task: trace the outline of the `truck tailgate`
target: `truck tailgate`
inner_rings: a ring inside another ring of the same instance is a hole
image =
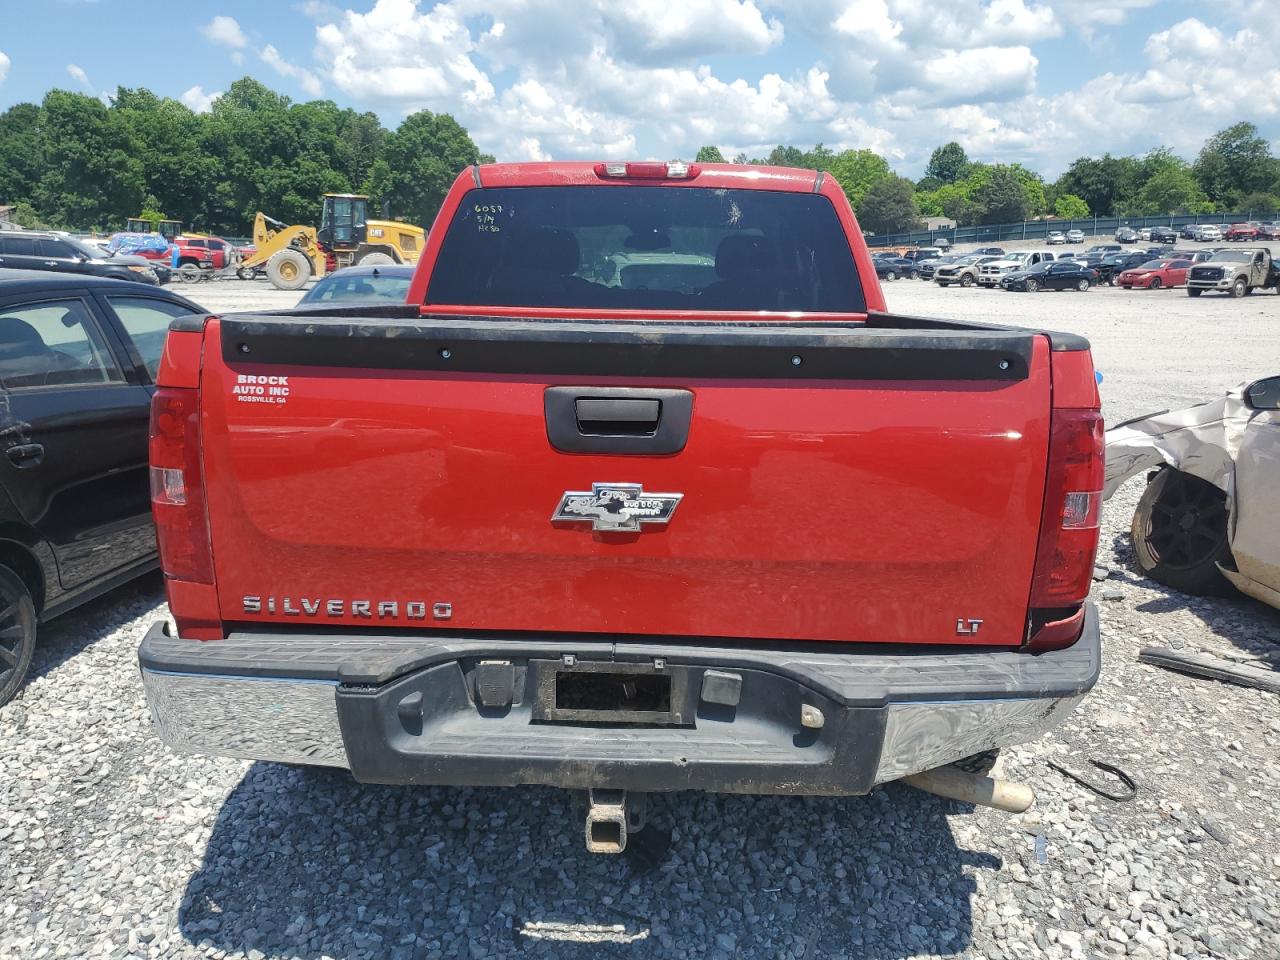
[[[225,621],[353,628],[576,633],[872,642],[1016,645],[1023,640],[1045,481],[1050,405],[1049,344],[1034,332],[874,330],[858,325],[690,324],[428,318],[410,321],[245,316],[209,321],[203,349],[201,431],[219,604]]]

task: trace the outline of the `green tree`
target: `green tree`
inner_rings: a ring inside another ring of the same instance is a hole
[[[1083,199],[1095,214],[1110,215],[1136,195],[1144,182],[1142,163],[1134,157],[1115,157],[1105,153],[1101,158],[1081,157],[1074,161],[1056,183],[1054,189],[1058,195],[1073,194]]]
[[[20,103],[0,114],[0,203],[17,203],[30,200],[43,168],[43,140],[39,129],[42,116],[41,106],[29,103]]]
[[[1255,124],[1240,122],[1218,132],[1205,143],[1194,164],[1193,171],[1207,197],[1216,203],[1230,205],[1249,193],[1268,190],[1274,187],[1280,174],[1280,165],[1272,155],[1267,141],[1259,135]]]
[[[447,191],[459,172],[469,165],[479,161],[479,150],[465,130],[451,116],[423,110],[410,115],[386,138],[382,157],[374,164],[370,174],[370,191],[376,201],[389,201],[394,215],[429,228]]]
[[[880,234],[889,234],[909,231],[919,226],[919,211],[914,200],[914,184],[908,179],[893,174],[875,182],[867,192],[858,209],[859,222],[862,228]]]
[[[893,176],[887,161],[882,157],[869,149],[843,151],[832,158],[828,170],[832,177],[839,183],[855,210],[860,212],[862,202],[874,185]]]
[[[983,207],[982,223],[1002,223],[1022,221],[1027,217],[1030,205],[1026,187],[1018,170],[1006,165],[997,165],[991,169],[989,179],[973,194],[973,200]]]
[[[965,176],[970,164],[966,153],[957,142],[949,142],[933,151],[925,171],[926,177],[932,177],[944,183],[953,183]]]
[[[1130,206],[1134,214],[1151,216],[1180,213],[1200,213],[1212,210],[1213,204],[1209,202],[1192,173],[1185,163],[1179,162],[1165,166],[1153,175],[1143,186]]]
[[[1238,211],[1243,212],[1254,217],[1262,215],[1274,215],[1280,208],[1280,197],[1273,193],[1262,191],[1256,191],[1239,197],[1236,206]]]
[[[1083,219],[1090,216],[1089,206],[1082,198],[1073,194],[1065,194],[1055,199],[1054,208],[1055,215],[1061,219],[1074,220]]]
[[[753,160],[752,163],[759,165],[790,167],[800,168],[805,166],[805,154],[799,147],[779,145],[770,152],[767,157],[761,160]]]
[[[58,225],[101,227],[137,214],[144,195],[143,163],[126,123],[111,114],[98,98],[56,89],[44,97],[40,127],[42,138],[42,175],[33,190],[32,202],[43,218]]]
[[[726,163],[723,155],[718,147],[713,145],[707,145],[701,147],[697,152],[694,162],[701,163]]]

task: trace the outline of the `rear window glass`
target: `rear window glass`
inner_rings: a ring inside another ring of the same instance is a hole
[[[678,187],[601,186],[483,188],[468,193],[448,228],[427,293],[427,304],[659,310],[861,312],[866,306],[847,240],[831,203],[822,195]]]

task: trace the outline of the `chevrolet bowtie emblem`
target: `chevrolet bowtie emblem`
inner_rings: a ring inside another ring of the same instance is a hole
[[[566,491],[551,518],[553,523],[590,523],[593,531],[640,532],[643,524],[667,525],[684,495],[677,493],[653,493],[644,491],[641,484],[625,483],[593,483],[591,492]]]

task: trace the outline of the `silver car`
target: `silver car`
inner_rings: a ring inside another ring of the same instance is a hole
[[[1120,425],[1107,432],[1105,497],[1109,498],[1124,480],[1154,468],[1130,526],[1138,567],[1153,580],[1187,593],[1200,595],[1222,593],[1230,586],[1280,609],[1280,375],[1241,385],[1218,399],[1180,411],[1156,414]]]

